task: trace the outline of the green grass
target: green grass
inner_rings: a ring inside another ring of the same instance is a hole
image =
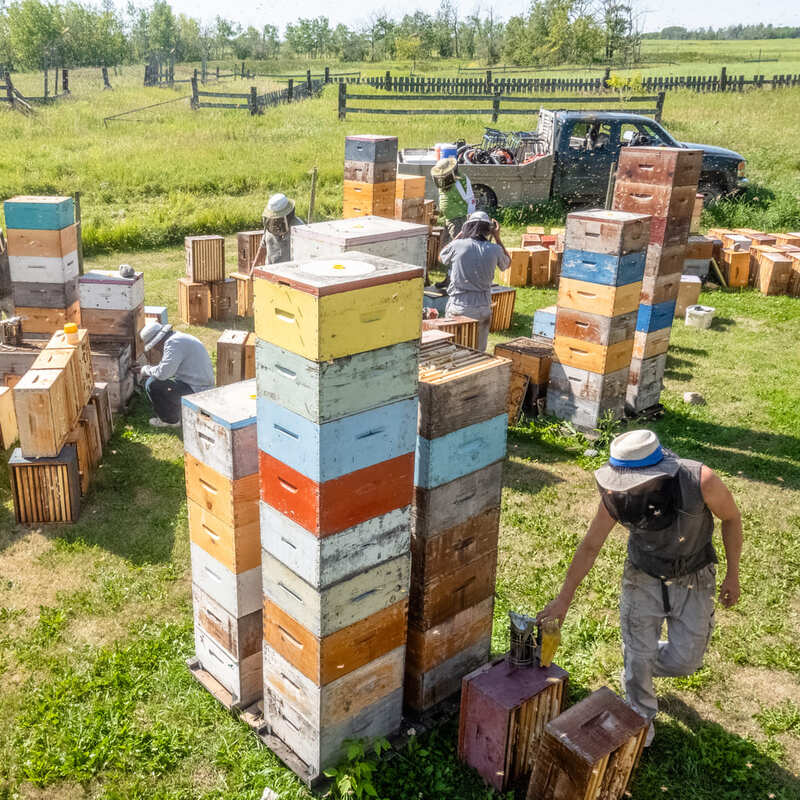
[[[173,432],[152,432],[139,401],[117,427],[77,524],[32,531],[14,526],[5,460],[0,458],[0,798],[33,797],[182,800],[259,799],[265,785],[291,800],[309,797],[302,785],[190,677],[183,661],[192,652],[189,556],[181,441]],[[644,757],[630,794],[637,800],[659,796],[790,800],[800,794],[800,743],[797,700],[800,695],[800,364],[798,300],[745,291],[704,293],[701,301],[716,307],[718,316],[709,332],[675,324],[664,393],[665,416],[652,424],[664,441],[684,455],[703,460],[722,474],[743,510],[746,541],[742,567],[743,598],[738,607],[717,612],[718,623],[703,670],[688,679],[658,681],[663,703],[654,746]],[[168,91],[139,89],[132,70],[111,93],[77,96],[30,119],[0,113],[4,165],[0,193],[83,190],[91,268],[127,262],[145,271],[147,304],[165,305],[176,319],[175,279],[183,273],[182,235],[203,230],[228,232],[253,225],[269,191],[297,191],[302,214],[310,165],[320,167],[320,212],[333,217],[340,208],[341,136],[366,129],[363,121],[334,122],[332,96],[255,118],[231,113],[156,112],[150,122],[103,129],[100,118],[116,109],[172,96]],[[597,502],[591,468],[603,459],[583,456],[586,442],[553,424],[525,421],[511,433],[505,474],[493,649],[501,653],[508,644],[508,609],[535,612],[552,597]],[[760,200],[724,205],[705,214],[708,225],[726,217],[754,227],[797,229],[796,186],[800,147],[785,131],[798,128],[797,90],[726,97],[670,94],[665,123],[682,138],[731,146],[747,155]],[[625,538],[616,531],[581,590],[566,622],[559,660],[570,671],[572,700],[605,683],[616,689],[621,661],[617,608]],[[448,723],[382,764],[375,782],[387,800],[490,797],[488,791],[455,757],[455,727]],[[440,140],[454,131],[470,138],[481,130],[474,118],[379,120],[370,130],[399,133],[403,146]],[[528,333],[534,310],[555,301],[553,290],[519,290],[512,329],[491,341]],[[558,223],[564,210],[550,207],[530,216],[506,211],[508,242],[513,245],[526,222]],[[211,348],[222,325],[191,328]],[[702,392],[706,406],[683,405],[686,390]]]

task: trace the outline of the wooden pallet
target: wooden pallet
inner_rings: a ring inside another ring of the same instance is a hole
[[[271,727],[263,712],[263,704],[261,700],[246,706],[241,705],[233,700],[231,693],[226,689],[205,669],[197,657],[192,657],[185,661],[192,677],[212,695],[225,709],[248,726],[256,737],[311,789],[322,789],[330,782],[322,773],[314,774],[309,767],[291,748],[272,732]],[[389,759],[394,758],[394,753],[406,745],[411,736],[419,736],[448,720],[457,716],[460,704],[457,693],[434,705],[423,714],[403,719],[398,733],[388,738],[392,749],[383,757]]]

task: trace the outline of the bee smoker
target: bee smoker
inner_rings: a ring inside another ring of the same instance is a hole
[[[527,668],[540,665],[541,643],[541,633],[536,622],[536,619],[513,611],[509,611],[510,625],[510,650],[508,656],[509,663],[516,668]]]

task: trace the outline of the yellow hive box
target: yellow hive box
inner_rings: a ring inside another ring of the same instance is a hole
[[[423,282],[421,268],[371,255],[353,252],[340,254],[337,259],[281,264],[255,269],[254,300],[255,332],[257,337],[309,359],[320,362],[420,338]]]
[[[559,284],[558,305],[603,316],[612,317],[628,313],[637,309],[639,305],[642,286],[641,281],[617,287],[561,277]]]
[[[630,339],[607,346],[574,338],[556,336],[554,340],[554,358],[562,364],[601,374],[605,374],[622,369],[630,364],[633,348],[634,340]]]
[[[508,286],[519,287],[524,287],[528,285],[529,277],[531,253],[526,249],[522,248],[509,248],[510,263],[508,267],[499,273],[501,283]]]

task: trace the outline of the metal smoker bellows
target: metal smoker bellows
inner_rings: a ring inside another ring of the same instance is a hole
[[[535,666],[537,657],[536,624],[535,618],[526,616],[509,610],[510,626],[510,650],[508,656],[508,661],[514,667],[519,668]]]

